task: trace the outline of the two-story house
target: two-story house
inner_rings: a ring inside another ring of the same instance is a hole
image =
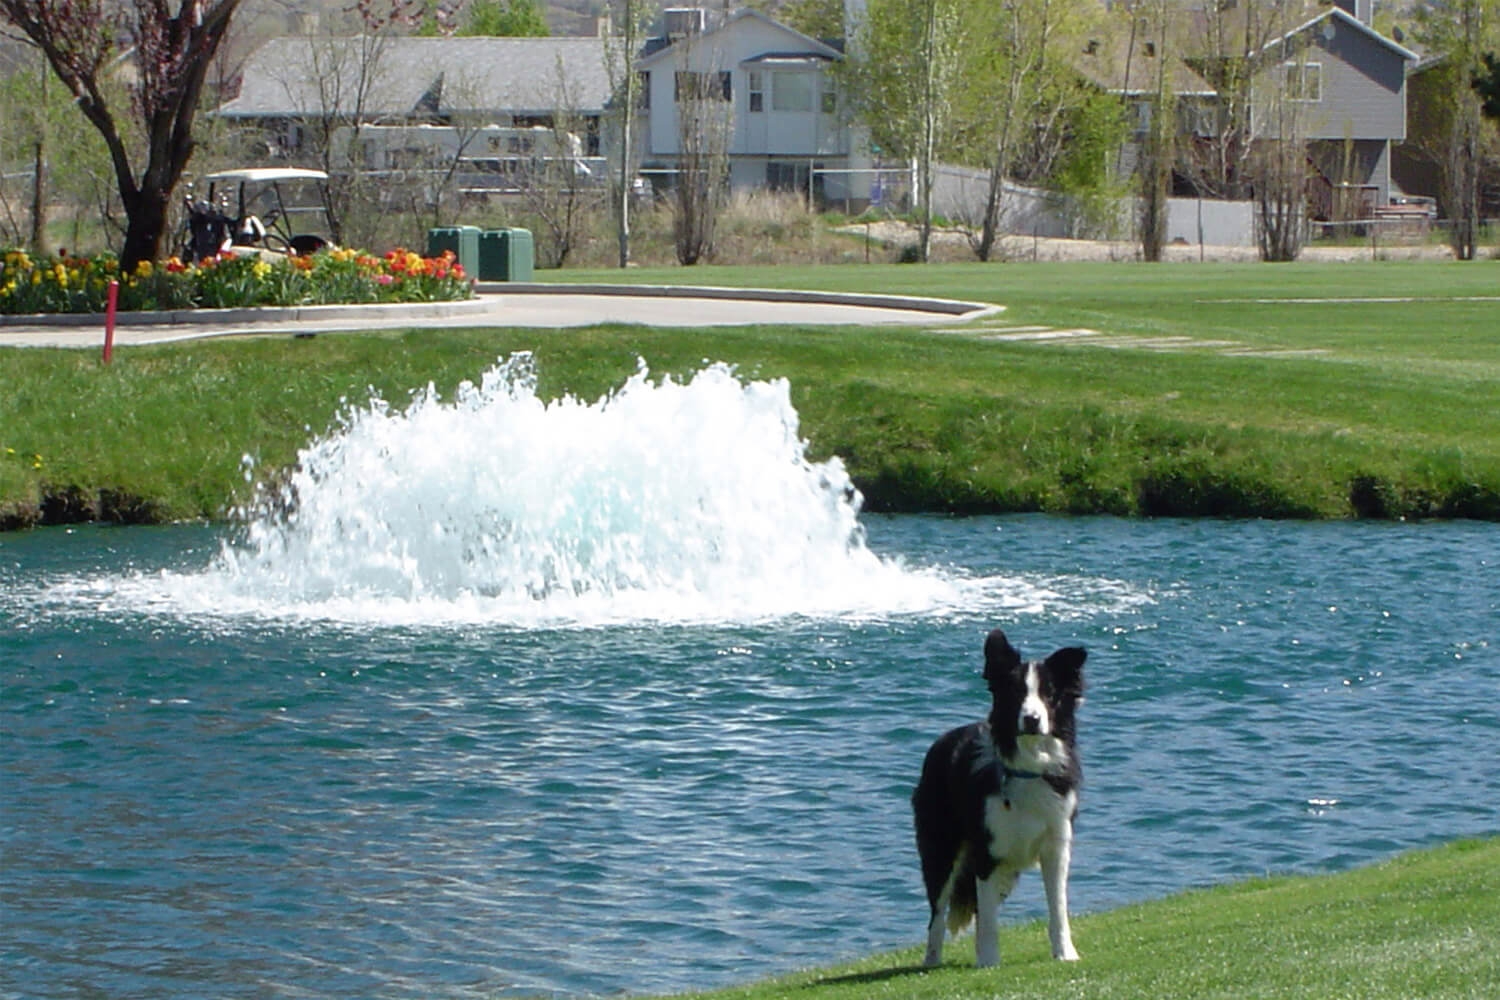
[[[742,9],[714,23],[711,12],[696,8],[667,11],[664,20],[665,34],[635,63],[643,85],[644,140],[643,173],[671,176],[682,152],[680,109],[684,100],[710,99],[723,102],[728,124],[729,181],[732,188],[769,187],[811,194],[816,200],[859,197],[858,187],[868,191],[869,176],[858,172],[867,165],[857,133],[841,114],[840,100],[831,66],[843,55],[836,47],[807,36],[755,10]]]
[[[1175,99],[1179,148],[1215,151],[1228,160],[1248,157],[1252,145],[1290,140],[1306,144],[1309,212],[1313,217],[1371,219],[1388,205],[1392,192],[1390,150],[1406,136],[1406,72],[1416,55],[1371,27],[1372,0],[1307,0],[1305,14],[1247,52],[1210,51],[1208,13],[1190,8],[1179,23],[1169,53],[1157,53],[1152,42],[1121,39],[1091,41],[1075,61],[1080,74],[1129,103],[1136,128],[1117,161],[1124,174],[1133,171],[1161,82]],[[1221,6],[1213,16],[1225,19],[1218,33],[1226,38],[1250,38],[1270,27],[1253,19],[1274,15],[1240,5]],[[1234,95],[1218,92],[1210,81],[1241,77],[1248,69],[1251,81],[1249,121],[1232,117]],[[1180,176],[1176,193],[1187,195],[1201,191],[1193,177]],[[1218,179],[1243,188],[1252,181],[1225,163],[1229,176]],[[1210,164],[1215,152],[1204,152]]]
[[[1391,146],[1406,139],[1406,73],[1419,56],[1373,29],[1370,23],[1372,0],[1336,0],[1333,5],[1266,46],[1259,54],[1263,68],[1257,81],[1262,93],[1291,103],[1297,112],[1290,116],[1267,115],[1255,132],[1263,139],[1279,139],[1277,122],[1286,121],[1307,144],[1309,163],[1314,175],[1309,189],[1310,213],[1324,220],[1338,216],[1368,219],[1389,204],[1391,193]]]

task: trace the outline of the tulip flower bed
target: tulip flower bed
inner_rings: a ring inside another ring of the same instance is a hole
[[[456,301],[472,296],[472,281],[451,253],[429,258],[400,248],[379,257],[353,250],[335,249],[304,256],[225,254],[191,265],[174,258],[161,262],[142,261],[133,271],[123,272],[114,256],[33,258],[22,250],[6,251],[0,259],[0,314],[97,313],[105,311],[109,282],[119,281],[118,309],[127,311],[362,303]]]

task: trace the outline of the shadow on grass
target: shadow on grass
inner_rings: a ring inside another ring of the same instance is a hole
[[[906,965],[887,969],[822,978],[807,983],[804,988],[818,988],[837,985],[856,985],[877,983],[902,977],[931,971],[928,967],[920,965]]]

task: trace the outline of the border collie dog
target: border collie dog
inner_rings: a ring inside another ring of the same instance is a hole
[[[1073,827],[1082,772],[1076,747],[1075,713],[1082,699],[1084,648],[1063,648],[1041,661],[1026,662],[998,628],[986,638],[984,677],[994,699],[988,720],[957,728],[940,737],[928,752],[912,799],[918,848],[930,910],[925,965],[934,966],[941,962],[945,928],[955,934],[975,920],[977,965],[984,968],[999,963],[997,911],[1023,870],[1041,865],[1049,911],[1049,936],[1054,959],[1077,960],[1068,922],[1067,891]]]

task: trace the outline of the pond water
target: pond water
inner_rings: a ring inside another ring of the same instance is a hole
[[[632,413],[630,440],[613,439],[578,405],[575,452],[547,408],[532,414],[552,449],[490,469],[402,469],[408,452],[509,447],[504,428],[472,429],[453,407],[370,413],[305,457],[295,517],[269,502],[247,531],[203,527],[51,529],[0,537],[0,996],[452,998],[674,991],[729,983],[920,941],[926,916],[906,802],[930,740],[986,711],[979,656],[984,631],[999,624],[1027,654],[1083,643],[1090,689],[1080,722],[1086,779],[1072,887],[1077,913],[1266,872],[1341,870],[1426,843],[1498,830],[1500,532],[1493,525],[1138,521],[1046,518],[855,517],[839,467],[803,461],[783,399],[746,385],[744,418],[705,434],[700,466],[767,408],[784,413],[765,459],[745,447],[709,477],[734,486],[660,490],[641,472],[650,440],[706,424],[738,391],[731,380],[674,414]],[[1013,921],[1043,913],[1040,879],[1026,876],[1002,914]],[[532,403],[511,381],[499,404],[513,427]],[[502,509],[512,493],[577,501]]]

